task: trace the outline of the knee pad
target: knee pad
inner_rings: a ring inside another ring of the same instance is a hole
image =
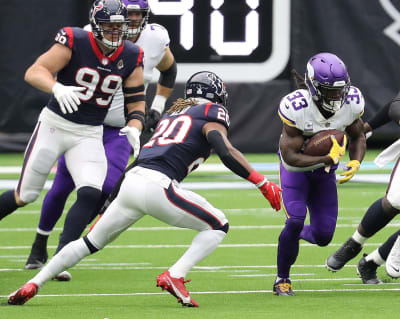
[[[38,153],[33,162],[31,167],[33,171],[38,173],[41,174],[49,174],[49,173],[51,169],[54,164],[56,158],[56,154],[50,150],[48,149],[41,149]]]

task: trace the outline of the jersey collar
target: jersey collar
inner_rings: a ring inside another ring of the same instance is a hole
[[[117,48],[111,56],[105,56],[102,52],[98,46],[95,38],[94,37],[92,32],[88,32],[89,37],[91,46],[93,50],[93,51],[99,60],[102,64],[107,64],[111,61],[115,61],[118,58],[122,51],[124,47],[124,42]]]

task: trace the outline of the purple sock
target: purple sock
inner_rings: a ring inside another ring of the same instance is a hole
[[[291,266],[295,263],[299,252],[299,235],[303,226],[303,220],[294,218],[290,218],[286,220],[286,224],[279,237],[278,251],[277,262],[278,272],[278,276],[282,278],[289,278],[290,270]]]
[[[58,220],[61,216],[68,196],[73,190],[75,186],[71,176],[68,171],[65,164],[65,159],[63,155],[58,162],[57,171],[52,187],[46,195],[43,204],[38,228],[47,232],[51,232]]]

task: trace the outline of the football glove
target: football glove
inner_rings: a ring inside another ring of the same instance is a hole
[[[141,133],[138,128],[137,128],[133,126],[125,126],[119,131],[121,132],[120,135],[126,135],[128,140],[131,145],[133,149],[133,156],[136,158],[139,152],[140,148],[140,135]]]
[[[339,175],[344,177],[339,180],[339,184],[342,184],[350,180],[360,168],[360,162],[357,160],[352,160],[347,163],[344,168],[345,172]]]
[[[339,145],[339,144],[334,136],[331,136],[331,139],[333,144],[328,155],[333,160],[333,164],[337,164],[340,160],[345,154],[347,142],[347,138],[345,134],[344,136],[342,145]]]
[[[72,113],[78,110],[78,106],[82,103],[76,93],[84,90],[87,88],[82,87],[70,86],[66,86],[58,82],[56,82],[52,88],[52,91],[58,103],[63,114]]]
[[[280,193],[282,189],[274,183],[270,181],[263,175],[254,170],[253,170],[247,179],[251,182],[256,185],[263,195],[270,203],[273,208],[277,211],[279,211],[281,207],[281,200]]]
[[[155,129],[161,117],[161,115],[157,110],[151,109],[147,114],[146,112],[145,130],[149,132],[153,132]]]

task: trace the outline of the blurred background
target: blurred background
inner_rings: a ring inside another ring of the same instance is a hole
[[[281,98],[295,88],[289,72],[293,68],[304,75],[307,60],[316,53],[327,51],[338,55],[347,65],[353,85],[361,89],[366,101],[364,119],[368,120],[377,110],[397,95],[400,87],[399,59],[400,55],[400,0],[339,0],[331,1],[309,0],[187,0],[176,1],[148,0],[152,11],[150,22],[159,23],[168,29],[171,40],[170,46],[178,64],[177,82],[169,103],[182,95],[185,81],[190,74],[202,70],[214,71],[226,82],[229,94],[229,109],[231,120],[230,139],[241,151],[255,153],[276,152],[282,125],[277,115],[277,107]],[[65,26],[83,26],[88,23],[88,12],[91,1],[83,0],[15,0],[1,2],[2,16],[0,20],[0,33],[2,53],[0,57],[0,152],[23,152],[34,127],[40,111],[50,97],[24,82],[24,73],[37,57],[51,46],[58,30]],[[399,136],[397,124],[392,123],[377,130],[367,143],[370,148],[381,148],[393,142]],[[148,102],[153,98],[155,87],[155,82],[148,89]]]

